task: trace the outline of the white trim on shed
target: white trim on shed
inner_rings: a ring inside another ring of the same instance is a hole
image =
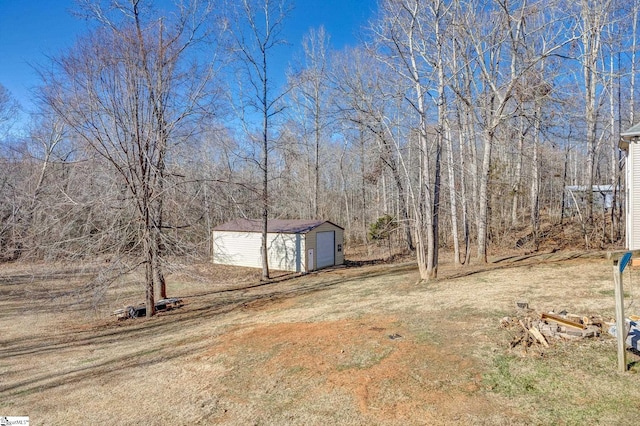
[[[343,228],[327,221],[291,220],[276,219],[268,221],[267,244],[269,268],[276,270],[283,270],[295,272],[307,272],[344,263],[343,242]],[[218,226],[213,229],[213,263],[250,267],[261,268],[262,220],[238,219]]]

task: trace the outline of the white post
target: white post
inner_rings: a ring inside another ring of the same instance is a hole
[[[622,272],[618,264],[618,260],[617,259],[613,261],[613,271],[615,288],[616,320],[616,334],[617,342],[618,364],[618,368],[619,372],[624,372],[627,370],[626,355],[626,346],[625,342],[626,338],[626,324],[624,314],[624,299],[622,279]]]

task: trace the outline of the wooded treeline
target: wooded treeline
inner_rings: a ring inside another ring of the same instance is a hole
[[[34,93],[37,109],[22,132],[8,128],[16,106],[7,90],[0,90],[1,153],[0,158],[0,257],[4,260],[103,257],[110,259],[137,258],[146,271],[149,293],[163,287],[163,263],[172,255],[209,255],[212,227],[232,218],[322,218],[344,226],[348,245],[366,242],[370,225],[387,214],[395,219],[398,239],[406,250],[414,251],[424,280],[437,275],[439,248],[452,249],[456,263],[485,262],[492,245],[514,237],[508,230],[529,234],[536,250],[541,230],[541,218],[579,221],[587,247],[624,241],[620,190],[611,209],[603,210],[589,190],[584,204],[566,198],[566,185],[624,187],[618,134],[636,122],[635,101],[639,0],[381,0],[371,21],[363,24],[360,45],[335,50],[324,28],[310,29],[303,40],[285,40],[292,3],[272,0],[212,1],[181,1],[168,11],[146,0],[79,1],[77,12],[91,21],[91,28],[70,50],[52,58],[40,71],[42,83]],[[275,63],[286,42],[298,47],[299,55],[288,67]],[[596,228],[595,219],[607,214],[608,228]]]

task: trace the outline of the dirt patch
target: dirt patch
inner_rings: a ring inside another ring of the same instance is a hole
[[[472,360],[450,350],[419,342],[395,317],[362,317],[357,319],[312,323],[285,323],[238,329],[220,337],[223,341],[199,358],[198,363],[213,359],[233,359],[232,364],[244,363],[242,370],[235,369],[222,380],[237,385],[255,395],[272,394],[288,394],[281,402],[286,405],[294,403],[306,406],[325,395],[347,395],[358,412],[351,413],[352,420],[365,423],[414,423],[418,418],[429,424],[488,416],[497,407],[481,393],[481,377],[478,365]],[[262,388],[269,383],[270,389]]]

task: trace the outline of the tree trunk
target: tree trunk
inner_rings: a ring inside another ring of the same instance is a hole
[[[457,192],[457,183],[454,168],[454,153],[452,137],[450,129],[447,128],[445,134],[445,138],[447,153],[447,171],[449,183],[449,191],[450,213],[454,251],[454,264],[459,267],[460,264],[460,249],[458,223]]]
[[[144,226],[143,233],[143,246],[145,258],[145,264],[146,314],[147,318],[155,315],[154,268],[155,264],[154,236],[152,234],[152,223],[151,213],[149,209],[149,203],[150,195],[148,185],[144,185],[143,189],[144,195],[144,199],[147,200],[143,205],[143,222]]]
[[[421,249],[427,252],[419,255],[418,260],[426,262],[426,264],[420,266],[421,276],[422,280],[428,280],[435,277],[437,273],[434,262],[436,258],[434,251],[435,247],[434,224],[434,200],[429,183],[431,178],[430,170],[431,170],[427,136],[426,131],[426,123],[422,117],[420,136],[423,162],[422,173],[423,199],[420,204],[421,208],[420,216],[422,219],[419,225],[422,230],[426,235],[422,237],[422,242]]]
[[[585,96],[585,118],[587,151],[586,174],[587,194],[586,219],[589,224],[593,224],[593,193],[592,189],[595,182],[595,168],[598,143],[597,138],[597,127],[598,113],[597,108],[598,86],[598,61],[601,51],[601,42],[602,30],[607,17],[610,0],[604,1],[581,0],[581,8],[583,29],[582,36],[582,46],[583,50],[582,61]]]
[[[365,166],[365,139],[363,130],[360,126],[358,130],[360,145],[360,165],[361,183],[360,187],[361,205],[361,218],[362,242],[365,243],[367,242],[367,210],[366,189]]]
[[[489,211],[488,195],[490,176],[491,158],[494,134],[494,130],[486,130],[484,136],[485,142],[481,172],[480,176],[478,200],[479,204],[478,209],[478,258],[480,262],[487,263],[488,261],[487,253],[488,243],[488,209]]]
[[[535,126],[532,159],[531,198],[530,204],[531,212],[530,214],[534,248],[537,251],[539,247],[540,215],[540,199],[539,195],[540,187],[539,158],[539,148],[540,126],[540,118],[536,113],[535,120]],[[537,114],[542,113],[538,109]]]
[[[518,140],[518,150],[517,155],[518,155],[515,172],[514,181],[512,188],[512,197],[511,220],[511,226],[516,227],[518,223],[518,207],[522,183],[521,184],[522,176],[522,169],[524,152],[525,128],[525,120],[522,115],[519,119],[520,122]]]
[[[432,253],[431,260],[431,269],[430,278],[436,278],[437,276],[439,256],[439,214],[440,202],[441,180],[441,168],[442,146],[442,136],[439,136],[436,144],[436,155],[434,168],[435,177],[434,175],[433,204],[432,208],[433,224],[432,237],[433,241],[431,245],[430,245]]]
[[[465,265],[469,265],[471,256],[470,228],[469,223],[470,223],[468,209],[467,191],[466,184],[466,162],[465,160],[466,156],[464,146],[464,135],[466,132],[465,126],[462,126],[460,131],[459,142],[460,149],[459,150],[461,172],[460,185],[463,228],[464,234],[465,254],[463,262]]]
[[[315,150],[315,165],[314,163],[315,171],[314,210],[314,219],[319,219],[319,204],[320,182],[320,111],[320,98],[319,89],[316,85],[315,90],[315,98],[314,121]]]
[[[268,117],[265,110],[264,121],[263,146],[262,172],[263,170],[262,205],[262,234],[261,249],[262,271],[261,279],[264,281],[270,280],[269,271],[267,246],[268,230],[268,211],[269,207],[268,202],[268,173],[267,169],[268,163],[268,139],[267,135],[268,123]],[[264,95],[266,96],[266,85]]]
[[[407,195],[404,186],[402,177],[399,170],[398,165],[391,147],[389,143],[382,133],[380,136],[385,155],[382,159],[392,172],[392,175],[398,191],[398,201],[401,225],[403,229],[405,237],[405,242],[408,250],[412,251],[415,249],[413,241],[407,206]],[[386,206],[385,204],[385,213],[387,213]]]

